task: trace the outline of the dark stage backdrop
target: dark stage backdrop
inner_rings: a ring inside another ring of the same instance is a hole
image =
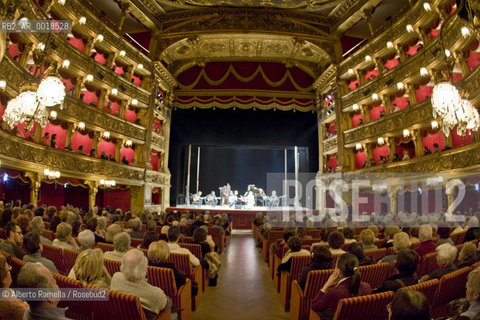
[[[218,194],[218,188],[228,183],[241,194],[245,192],[248,184],[254,184],[258,187],[266,188],[267,173],[274,172],[284,173],[284,149],[287,149],[288,172],[294,172],[294,146],[298,146],[300,155],[299,167],[301,172],[311,172],[316,173],[318,169],[318,136],[316,115],[313,113],[253,110],[173,110],[172,118],[169,168],[172,174],[171,205],[182,203],[186,189],[188,145],[192,145],[190,188],[191,194],[196,190],[197,147],[201,148],[199,189],[205,194],[213,190]]]

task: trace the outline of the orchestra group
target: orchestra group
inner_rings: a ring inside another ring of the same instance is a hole
[[[228,182],[227,184],[219,188],[220,192],[220,196],[216,196],[215,190],[207,195],[202,197],[202,191],[198,191],[197,193],[191,195],[192,204],[199,206],[205,204],[213,207],[220,205],[224,207],[245,208],[252,208],[256,206],[265,206],[271,208],[278,207],[282,197],[277,196],[276,191],[273,191],[269,197],[262,188],[256,188],[255,185],[249,185],[243,196],[238,194],[238,190],[233,190]]]

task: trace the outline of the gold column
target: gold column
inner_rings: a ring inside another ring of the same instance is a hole
[[[372,14],[373,8],[368,8],[370,9],[364,9],[363,12],[363,18],[366,19],[370,34],[371,35],[373,35],[375,31],[375,27],[374,27],[371,14]]]
[[[122,100],[120,105],[119,116],[120,119],[125,119],[126,114],[126,110],[128,106],[128,100]]]
[[[364,84],[365,84],[365,80],[363,75],[363,71],[362,71],[358,69],[357,70],[356,68],[355,73],[360,84],[360,86]]]
[[[387,94],[382,96],[382,100],[384,101],[385,111],[386,115],[389,115],[391,112],[391,100],[390,95]]]
[[[130,192],[130,207],[132,211],[134,210],[143,211],[144,205],[144,186],[129,186]]]
[[[373,159],[373,156],[371,143],[365,143],[365,149],[367,157],[367,162],[368,166],[370,164],[370,160]]]
[[[413,131],[413,138],[415,147],[415,151],[416,157],[424,156],[423,155],[423,148],[422,143],[421,130],[419,129]]]
[[[134,72],[134,67],[135,66],[131,65],[129,66],[128,67],[126,73],[126,77],[129,82],[130,80],[130,79],[132,76]]]
[[[44,12],[48,13],[50,10],[53,4],[54,0],[47,0],[43,3],[42,7],[41,7]]]
[[[398,186],[394,186],[389,192],[390,206],[391,207],[390,209],[393,216],[396,216],[398,212],[397,211],[397,202],[398,190]]]
[[[413,84],[407,83],[406,85],[407,91],[408,97],[409,95],[410,104],[411,106],[416,105],[417,102],[416,97],[416,92]]]
[[[462,51],[456,51],[455,54],[455,58],[456,64],[458,64],[459,65],[462,72],[462,77],[464,77],[468,75],[469,74],[469,70],[467,62]]]
[[[399,58],[401,63],[406,61],[407,57],[402,44],[397,44],[396,47],[397,54],[398,54],[400,58]]]
[[[76,129],[76,124],[74,123],[68,123],[68,128],[67,126],[66,134],[65,147],[71,147],[72,143],[72,138],[74,133]],[[89,152],[89,150],[85,150],[85,152]]]
[[[24,175],[29,178],[31,182],[30,199],[30,203],[37,205],[38,203],[38,193],[41,186],[42,176],[41,174],[35,172],[31,172],[27,171]]]
[[[128,15],[129,9],[129,4],[128,2],[126,3],[121,3],[121,8],[122,10],[120,18],[117,27],[118,25],[118,29],[119,33],[121,33],[125,20],[127,13]]]
[[[42,142],[42,136],[43,128],[39,125],[37,124],[35,128],[34,137],[33,136],[34,142],[41,144]],[[5,121],[4,123],[6,123]]]
[[[448,136],[442,131],[444,138],[444,145],[447,146],[451,146],[449,147],[453,148],[452,133],[450,131],[450,134]]]
[[[107,93],[107,89],[101,89],[100,92],[100,96],[99,96],[97,108],[104,110],[105,106],[105,104]]]
[[[29,57],[32,51],[33,47],[33,43],[28,43],[24,45],[24,49],[21,54],[19,60],[19,65],[24,68],[25,68],[26,65]]]
[[[417,28],[416,33],[419,34],[420,37],[424,44],[424,48],[430,41],[428,37],[428,36],[423,28]]]
[[[375,58],[375,65],[380,74],[381,74],[385,73],[386,69],[383,63],[381,58]]]
[[[368,105],[362,105],[361,108],[362,113],[364,117],[364,124],[368,123],[370,120],[369,109]]]
[[[84,82],[84,78],[81,76],[80,76],[76,78],[76,80],[74,88],[74,96],[76,99],[80,99],[81,90],[82,90]]]
[[[99,143],[101,139],[101,136],[99,131],[95,131],[92,145],[92,149],[94,149],[98,156],[99,158],[100,156],[100,154],[98,154],[98,149]],[[88,153],[88,150],[87,151]]]
[[[86,40],[88,41],[87,42],[84,49],[84,54],[90,56],[90,53],[94,46],[95,40],[95,38],[90,38]]]
[[[109,53],[107,58],[106,61],[106,67],[110,69],[111,69],[113,64],[116,59],[118,54],[115,52],[111,53]]]
[[[96,200],[96,196],[98,192],[98,187],[99,185],[97,181],[85,181],[85,182],[89,187],[89,208],[93,208],[95,205]]]
[[[395,137],[388,137],[389,156],[389,163],[393,162],[393,161],[395,154]]]
[[[121,150],[124,143],[124,140],[119,138],[118,137],[115,146],[115,161],[117,162],[121,162]]]

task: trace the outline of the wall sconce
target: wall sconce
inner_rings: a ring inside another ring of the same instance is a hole
[[[141,70],[142,68],[143,70],[143,64],[139,64],[137,67],[137,69]]]
[[[423,77],[425,77],[429,75],[429,74],[428,70],[424,67],[423,66],[420,70],[420,75]]]
[[[115,87],[114,89],[112,89],[111,93],[114,97],[115,96],[118,94],[118,91]]]
[[[403,90],[404,88],[404,84],[402,82],[398,82],[397,85],[397,89],[399,90]]]
[[[4,80],[0,80],[0,88],[2,91],[5,90],[6,86],[6,81]]]
[[[404,129],[403,132],[403,137],[406,138],[409,136],[410,136],[410,131],[408,129]]]
[[[48,169],[45,169],[44,172],[45,177],[46,177],[51,180],[60,178],[60,173],[61,172]]]
[[[133,99],[131,102],[132,105],[135,106],[138,104],[138,100],[137,99]]]
[[[388,49],[389,48],[393,48],[394,46],[392,42],[390,41],[388,41],[386,45]]]
[[[464,38],[466,38],[471,35],[470,30],[466,27],[462,27],[461,29],[461,33]]]
[[[102,34],[98,34],[96,38],[96,41],[101,42],[104,40],[104,36]]]
[[[352,107],[353,112],[354,111],[358,111],[359,109],[359,108],[358,104],[354,104]]]
[[[109,139],[110,137],[110,132],[109,131],[105,131],[103,134],[103,136],[105,139]]]
[[[50,117],[53,121],[54,120],[57,118],[57,112],[54,110],[53,109],[50,113]]]
[[[372,61],[372,57],[370,55],[366,55],[365,57],[365,61],[368,62]]]
[[[448,59],[451,55],[451,51],[447,49],[445,49],[445,55]]]
[[[424,9],[428,12],[429,11],[431,11],[431,8],[430,4],[425,2],[423,5]]]
[[[112,187],[116,185],[116,181],[114,180],[107,180],[101,179],[100,181],[100,185],[108,188]]]
[[[377,144],[381,146],[385,144],[385,141],[383,137],[379,137],[377,140]]]
[[[86,23],[86,17],[83,17],[83,16],[79,18],[79,24],[82,25]]]
[[[62,64],[62,66],[64,69],[68,69],[70,64],[70,61],[68,60],[64,60]]]
[[[123,50],[122,49],[119,53],[120,58],[121,57],[124,57],[126,54],[127,53]]]
[[[374,93],[373,95],[372,93],[372,100],[374,101],[378,101],[379,99],[379,98],[378,94]]]
[[[78,127],[78,129],[82,131],[85,130],[85,123],[83,122],[79,122]]]
[[[37,49],[41,51],[44,51],[45,49],[45,44],[42,42],[41,42],[37,45]]]
[[[354,74],[354,70],[352,69],[348,69],[348,74],[353,75]]]
[[[58,3],[62,5],[65,5],[65,0],[58,0]]]
[[[432,120],[431,123],[431,128],[434,129],[438,129],[439,127],[439,125],[437,121],[436,120]]]
[[[126,148],[127,147],[131,147],[132,145],[132,141],[130,140],[126,140],[125,143]]]
[[[355,147],[356,150],[358,151],[363,149],[363,148],[362,144],[358,143],[357,143]]]
[[[93,75],[89,74],[86,76],[86,81],[89,82],[93,81],[94,78]]]
[[[412,33],[414,30],[412,25],[410,24],[409,23],[406,27],[406,29],[408,33]]]

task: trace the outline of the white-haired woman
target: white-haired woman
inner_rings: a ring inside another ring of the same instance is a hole
[[[457,248],[448,243],[444,243],[436,248],[437,254],[437,258],[436,256],[438,268],[434,271],[428,275],[423,276],[420,281],[421,282],[433,279],[440,279],[441,277],[458,269],[456,265],[454,265],[457,253]]]
[[[80,250],[82,251],[87,249],[91,249],[95,244],[95,238],[94,233],[90,230],[87,230],[89,229],[81,231],[78,235],[78,241],[80,244]]]
[[[112,278],[110,289],[138,296],[140,299],[142,307],[146,310],[147,317],[153,314],[157,314],[161,311],[171,307],[171,301],[159,287],[152,286],[147,282],[146,278],[148,261],[144,254],[138,249],[131,249],[123,255],[120,269],[121,271],[114,274]]]

